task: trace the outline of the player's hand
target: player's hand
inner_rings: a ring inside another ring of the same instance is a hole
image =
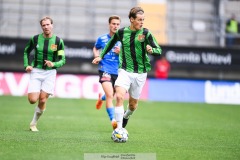
[[[153,52],[153,50],[151,46],[149,44],[148,46],[147,44],[146,49],[149,54],[152,54]]]
[[[120,52],[120,48],[121,47],[118,46],[114,47],[114,52],[117,54],[121,53]]]
[[[32,71],[33,67],[31,66],[27,66],[25,70],[25,71],[29,73],[30,72]]]
[[[93,59],[92,63],[94,64],[98,64],[102,59],[103,58],[97,57]]]
[[[53,62],[46,60],[45,59],[45,64],[44,65],[49,67],[53,67],[54,66]]]

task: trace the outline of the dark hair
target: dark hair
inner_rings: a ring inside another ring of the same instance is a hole
[[[144,12],[144,10],[140,7],[134,7],[130,10],[129,14],[128,18],[129,16],[129,20],[131,17],[135,19],[137,14],[143,14]]]
[[[109,23],[110,24],[113,19],[116,19],[121,21],[120,17],[116,15],[111,15],[113,16],[110,16],[108,21]]]
[[[40,21],[40,25],[42,25],[42,21],[47,20],[47,19],[50,20],[51,24],[53,24],[53,22],[52,18],[51,18],[47,16],[45,17],[43,17]]]

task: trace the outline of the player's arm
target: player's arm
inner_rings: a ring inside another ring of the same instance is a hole
[[[100,52],[96,47],[95,45],[93,48],[93,50],[94,58],[92,62],[93,64],[97,64],[103,59],[101,58],[100,57]]]
[[[103,59],[101,58],[100,57],[100,50],[102,47],[101,43],[102,45],[102,41],[100,37],[99,37],[95,43],[93,49],[93,54],[94,58],[92,62],[93,64],[97,64]]]
[[[94,58],[99,57],[100,54],[99,49],[97,49],[94,45],[93,50],[93,54]]]
[[[23,55],[24,67],[25,71],[30,72],[32,69],[32,67],[30,63],[31,63],[29,59],[31,51],[34,49],[33,37],[32,37],[27,44],[24,50],[24,57]]]
[[[64,49],[64,43],[62,39],[60,40],[60,44],[57,52],[58,60],[57,62],[52,62],[53,64],[52,68],[53,67],[58,68],[64,65],[66,62],[65,54]]]
[[[158,44],[154,36],[149,32],[147,36],[147,42],[148,44],[146,45],[146,49],[148,53],[153,55],[158,56],[162,53],[162,49],[161,48]]]

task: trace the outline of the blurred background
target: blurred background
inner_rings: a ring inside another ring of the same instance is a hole
[[[88,41],[95,41],[99,35],[108,31],[107,26],[107,21],[109,16],[115,14],[121,16],[122,20],[122,26],[129,26],[128,13],[131,7],[138,5],[144,8],[146,17],[145,26],[151,30],[156,36],[160,44],[194,46],[210,46],[225,47],[225,25],[228,19],[231,18],[232,14],[235,14],[237,20],[240,21],[240,2],[237,0],[149,0],[151,1],[145,0],[88,0],[60,0],[56,1],[52,0],[0,0],[0,23],[0,35],[6,37],[11,37],[28,38],[34,34],[41,32],[41,28],[39,26],[39,20],[44,16],[49,15],[54,19],[55,29],[55,33],[62,37],[65,40]],[[239,45],[239,40],[238,43],[233,45]]]
[[[225,47],[225,24],[232,14],[235,14],[237,20],[240,21],[240,4],[239,0],[130,0],[72,0],[60,0],[56,1],[52,0],[0,0],[0,35],[6,37],[12,37],[27,38],[41,31],[39,24],[39,20],[44,16],[49,15],[54,19],[55,29],[55,33],[65,40],[88,41],[90,42],[95,41],[98,36],[108,31],[108,25],[107,21],[109,16],[115,14],[119,15],[122,19],[122,26],[128,26],[129,24],[128,15],[130,8],[137,5],[142,7],[145,11],[145,27],[149,28],[154,34],[160,44],[190,46],[208,46]],[[239,45],[239,39],[237,43],[233,45]]]
[[[167,76],[163,79],[175,80],[227,81],[238,82],[240,78],[240,0],[56,0],[0,0],[0,69],[1,77],[5,77],[5,73],[15,73],[15,75],[24,71],[23,66],[23,51],[26,44],[31,36],[41,33],[41,28],[38,21],[45,16],[51,16],[54,21],[54,32],[65,41],[67,64],[58,71],[59,74],[84,75],[97,75],[97,65],[90,64],[93,58],[92,48],[97,37],[108,32],[108,17],[115,14],[120,16],[122,20],[121,26],[129,26],[128,12],[134,6],[141,6],[145,12],[145,22],[144,27],[148,28],[154,35],[162,48],[163,54],[170,65]],[[160,58],[158,57],[150,57],[153,69],[147,76],[151,79],[162,79],[155,76],[157,62]],[[238,27],[230,26],[234,28],[234,33],[229,32],[230,19],[234,17]],[[239,87],[234,89],[233,94],[240,96]],[[2,78],[2,86],[6,83],[6,79]]]

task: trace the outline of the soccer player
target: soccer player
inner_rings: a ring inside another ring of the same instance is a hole
[[[120,65],[119,63],[118,77],[115,83],[116,97],[115,118],[117,122],[117,128],[125,128],[130,117],[138,107],[138,101],[147,77],[147,72],[151,70],[151,66],[150,61],[148,54],[156,55],[160,55],[162,51],[155,38],[149,30],[143,27],[144,21],[144,10],[140,7],[135,7],[130,10],[129,14],[130,26],[119,29],[110,40],[107,44],[103,51],[101,52],[100,56],[95,58],[92,62],[94,64],[98,64],[102,60],[115,44],[118,41],[120,41],[122,45],[121,47],[121,51],[119,55]],[[128,106],[125,114],[123,105],[124,101],[125,92],[129,92],[129,97]]]
[[[106,55],[99,64],[98,66],[99,74],[99,81],[101,84],[104,91],[105,95],[99,94],[99,98],[96,104],[96,108],[99,109],[101,108],[104,99],[105,101],[106,99],[106,110],[107,112],[112,125],[113,129],[115,129],[117,125],[116,121],[114,118],[114,108],[113,104],[114,90],[114,84],[116,80],[118,75],[118,71],[119,59],[118,55],[120,51],[120,42],[117,42],[114,47],[110,50],[108,52]],[[109,33],[100,36],[95,43],[94,47],[93,48],[94,58],[99,57],[100,50],[103,50],[107,43],[110,39],[116,32],[119,29],[120,25],[120,17],[116,15],[112,15],[114,16],[110,16],[108,21],[109,23]]]
[[[40,24],[43,32],[44,33],[33,36],[27,44],[24,51],[24,67],[26,72],[30,73],[30,79],[28,89],[28,100],[30,104],[34,104],[38,101],[38,105],[36,106],[33,118],[30,124],[30,130],[34,132],[38,131],[37,124],[38,120],[45,110],[46,108],[46,103],[50,95],[54,94],[54,88],[56,76],[56,69],[64,65],[65,63],[64,43],[62,39],[53,34],[53,20],[49,17],[45,17],[40,20]],[[34,51],[34,57],[32,61],[30,59],[30,54],[33,49]]]

